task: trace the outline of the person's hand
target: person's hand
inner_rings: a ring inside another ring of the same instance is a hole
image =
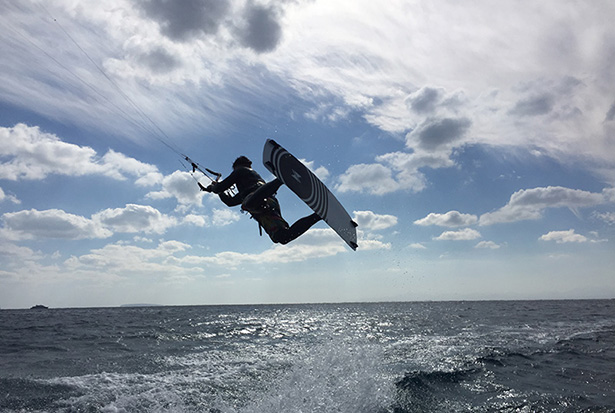
[[[213,187],[210,185],[206,187],[205,187],[199,182],[197,182],[198,185],[201,191],[212,192]]]

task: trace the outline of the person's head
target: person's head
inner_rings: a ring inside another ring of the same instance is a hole
[[[252,164],[252,162],[245,156],[240,156],[233,162],[232,167],[234,168],[241,167],[245,167],[250,168]]]

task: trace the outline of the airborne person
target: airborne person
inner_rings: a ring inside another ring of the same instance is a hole
[[[240,156],[232,164],[233,172],[226,178],[220,182],[214,182],[206,187],[198,183],[201,190],[218,194],[223,203],[230,207],[241,205],[241,209],[249,213],[259,223],[259,227],[264,229],[274,243],[286,244],[300,236],[316,223],[322,219],[318,214],[314,213],[298,220],[291,226],[282,218],[279,202],[274,195],[283,183],[277,178],[267,184],[260,175],[251,168],[252,163],[246,156]],[[239,192],[235,195],[230,195],[226,193],[234,184]]]

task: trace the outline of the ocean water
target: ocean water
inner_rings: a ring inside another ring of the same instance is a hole
[[[30,310],[0,310],[0,412],[199,412],[232,413],[289,412],[383,413],[424,412],[615,412],[615,300],[589,301],[445,302],[299,305],[154,307]]]

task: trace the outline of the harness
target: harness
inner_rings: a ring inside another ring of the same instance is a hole
[[[275,234],[279,231],[288,229],[288,224],[284,219],[281,214],[279,203],[275,197],[270,197],[265,199],[261,207],[257,210],[250,211],[244,209],[244,211],[248,212],[252,218],[256,220],[259,226],[259,233],[261,237],[263,229],[275,243]]]

